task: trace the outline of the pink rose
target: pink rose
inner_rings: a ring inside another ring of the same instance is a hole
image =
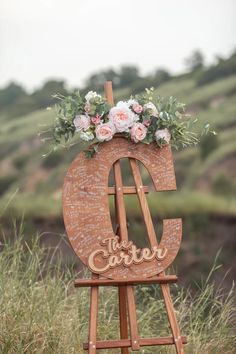
[[[138,120],[138,116],[129,108],[127,103],[120,101],[122,102],[118,102],[116,106],[110,109],[109,116],[108,116],[110,121],[115,127],[117,132],[127,132],[136,120]]]
[[[139,114],[143,111],[143,107],[137,102],[136,102],[132,105],[132,109],[133,109],[135,113]]]
[[[147,128],[150,124],[150,120],[144,120],[143,123]]]
[[[102,142],[103,141],[107,141],[111,140],[113,136],[115,133],[115,129],[114,125],[108,122],[108,123],[101,124],[97,125],[96,129],[95,130],[97,140]]]
[[[165,140],[166,143],[169,144],[171,137],[171,135],[167,128],[163,129],[161,129],[156,131],[155,133],[155,137],[157,142],[162,139]]]
[[[96,116],[91,118],[91,122],[95,125],[97,125],[101,123],[101,116],[97,114]]]
[[[134,123],[134,124],[131,129],[130,134],[131,132],[131,139],[136,143],[143,140],[146,136],[147,132],[147,128],[141,123]]]
[[[73,122],[76,128],[76,131],[82,131],[80,130],[86,131],[90,126],[90,120],[89,116],[85,115],[77,115],[74,120]]]

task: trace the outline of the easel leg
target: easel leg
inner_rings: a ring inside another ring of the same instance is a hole
[[[122,180],[121,169],[119,160],[114,163],[114,175],[116,187],[115,203],[116,209],[116,220],[119,226],[119,230],[118,234],[119,234],[121,240],[128,240],[128,235],[126,217],[125,206],[123,192],[123,185]],[[140,347],[139,342],[137,322],[136,313],[136,309],[134,295],[133,286],[126,286],[127,297],[127,301],[129,318],[130,327],[131,343],[132,350],[138,350]]]
[[[131,344],[132,350],[138,350],[140,349],[138,331],[137,321],[136,312],[136,308],[134,294],[133,286],[129,285],[127,287],[127,293],[128,309],[130,325]]]
[[[119,306],[120,326],[120,338],[123,339],[128,339],[128,335],[127,308],[127,293],[126,288],[125,286],[121,286],[118,288],[119,300]],[[129,354],[129,352],[128,348],[121,348],[121,354]]]
[[[176,353],[179,354],[184,354],[184,350],[183,345],[181,338],[180,330],[176,317],[170,292],[169,285],[164,283],[161,287],[162,292],[167,312],[168,318],[170,325],[172,333],[175,343]]]
[[[96,343],[97,329],[98,309],[98,286],[93,286],[91,287],[90,300],[90,308],[89,337],[89,346],[88,353],[91,354],[96,354]]]

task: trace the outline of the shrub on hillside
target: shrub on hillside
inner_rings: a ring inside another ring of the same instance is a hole
[[[143,77],[141,77],[133,82],[131,85],[131,90],[133,94],[138,94],[145,90],[148,87],[157,87],[163,83],[171,79],[172,78],[170,74],[164,69],[158,69],[154,74],[149,76]]]
[[[38,109],[39,107],[36,101],[30,95],[27,95],[19,97],[16,101],[15,101],[13,105],[8,108],[6,112],[7,116],[11,118],[12,117],[19,117],[25,115]]]
[[[204,160],[208,155],[219,147],[219,145],[218,136],[213,134],[209,134],[203,137],[202,137],[199,145],[200,147],[200,154],[202,159]]]
[[[0,105],[1,109],[8,107],[15,103],[15,101],[21,97],[25,97],[27,94],[25,90],[19,85],[13,82],[11,82],[5,87],[1,89],[0,90]]]
[[[236,74],[236,53],[234,53],[230,58],[226,60],[220,59],[217,65],[211,66],[211,67],[200,72],[196,79],[196,84],[197,86],[201,86],[226,77]]]

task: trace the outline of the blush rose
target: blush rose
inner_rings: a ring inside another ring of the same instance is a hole
[[[147,128],[141,123],[134,123],[130,131],[131,137],[132,140],[136,143],[143,140],[146,136],[147,132]]]
[[[115,129],[114,125],[108,122],[109,123],[105,123],[97,125],[96,129],[95,130],[96,137],[98,141],[103,142],[103,141],[107,141],[111,140],[113,136],[115,133]]]
[[[89,116],[85,115],[77,115],[74,120],[73,122],[76,128],[76,131],[82,131],[80,130],[86,131],[90,126],[90,120]]]
[[[97,125],[101,123],[101,116],[97,114],[96,116],[91,118],[91,122],[95,125]]]
[[[109,113],[109,119],[111,123],[115,126],[117,132],[127,132],[129,129],[138,118],[132,110],[128,107],[127,103],[123,102],[118,102],[116,106],[112,108],[111,109]]]
[[[133,109],[135,113],[139,114],[142,113],[143,109],[143,107],[137,102],[136,102],[132,105],[132,109]]]

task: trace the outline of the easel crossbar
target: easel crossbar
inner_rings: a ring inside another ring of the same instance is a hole
[[[166,276],[159,276],[150,278],[146,278],[124,279],[100,279],[102,278],[94,279],[76,279],[74,283],[75,288],[76,287],[80,287],[99,286],[121,286],[128,285],[149,284],[162,284],[173,283],[177,282],[177,276],[173,275],[168,275]]]
[[[137,188],[134,186],[122,186],[122,190],[123,194],[137,194]],[[108,187],[108,194],[111,195],[116,195],[117,191],[116,192],[116,187],[114,186],[112,187]],[[149,187],[147,186],[142,186],[144,193],[149,193]]]
[[[96,341],[96,348],[99,349],[107,349],[131,347],[131,340],[129,339],[122,339],[118,340]],[[176,342],[175,341],[174,337],[161,337],[157,338],[140,338],[139,340],[139,344],[141,347],[144,346],[149,346],[156,345],[154,346],[161,345],[172,345]],[[181,336],[180,338],[176,338],[176,340],[178,340],[182,342],[182,344],[186,344],[187,342],[187,337],[185,336]],[[88,350],[89,348],[89,344],[84,342],[83,346],[83,350]]]

